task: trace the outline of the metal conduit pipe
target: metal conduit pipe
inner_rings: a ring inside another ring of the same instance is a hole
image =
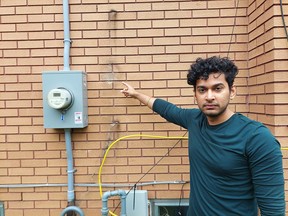
[[[44,184],[0,184],[0,188],[27,188],[46,187],[67,187],[68,185],[69,184],[55,183],[46,183]],[[155,185],[168,184],[185,184],[188,182],[184,181],[154,181],[150,182],[147,182],[139,183],[138,182],[136,186],[140,187],[143,186]],[[130,187],[135,186],[135,184],[102,184],[102,187]],[[74,186],[81,187],[99,187],[99,184],[90,183],[86,183],[76,184],[74,182]]]
[[[83,211],[78,207],[76,206],[70,206],[66,208],[62,211],[60,216],[65,216],[65,214],[72,211],[77,213],[81,216],[85,216],[84,215]]]
[[[71,129],[64,129],[65,133],[66,152],[67,158],[67,164],[68,186],[68,192],[67,190],[68,204],[69,206],[63,210],[62,214],[63,216],[66,212],[70,212],[73,211],[77,212],[81,215],[79,216],[84,216],[84,214],[82,210],[74,205],[75,198],[74,189],[74,173],[75,171],[73,165],[73,157],[71,137]],[[64,67],[64,71],[70,71],[70,47],[71,43],[70,36],[70,30],[69,9],[69,0],[63,0],[63,8],[64,40],[64,50],[63,55]]]
[[[74,174],[75,170],[73,166],[73,154],[72,150],[71,133],[71,129],[64,129],[65,133],[66,152],[67,158],[67,166],[68,184],[68,189],[67,194],[68,202],[73,202],[75,198],[74,191]]]
[[[70,28],[69,11],[69,1],[67,0],[63,0],[63,15],[64,33],[64,51],[63,55],[64,65],[64,71],[70,71],[70,47],[71,43],[70,36]]]
[[[115,191],[108,191],[103,194],[102,199],[102,208],[101,210],[102,216],[108,216],[109,209],[108,208],[108,201],[109,197],[114,196],[120,196],[121,200],[121,211],[120,216],[127,216],[126,213],[126,192],[123,190],[117,190]]]

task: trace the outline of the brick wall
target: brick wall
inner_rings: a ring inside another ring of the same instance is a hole
[[[87,71],[88,77],[89,127],[72,131],[73,149],[75,168],[75,183],[97,183],[98,171],[107,145],[122,136],[141,133],[146,134],[170,136],[181,136],[186,132],[179,127],[166,122],[136,100],[124,98],[120,91],[125,80],[149,95],[166,99],[182,107],[196,107],[192,88],[186,84],[186,72],[192,62],[198,57],[205,57],[215,55],[228,56],[235,61],[240,70],[236,83],[238,94],[231,105],[231,109],[245,114],[266,124],[281,142],[283,146],[287,146],[287,84],[288,80],[287,65],[287,44],[278,2],[259,0],[236,0],[208,1],[163,1],[157,0],[145,1],[123,0],[70,0],[71,52],[71,69]],[[0,107],[0,184],[67,184],[65,142],[62,130],[44,129],[43,122],[41,73],[46,70],[63,70],[63,29],[62,0],[19,0],[15,1],[0,0]],[[134,138],[118,142],[109,153],[102,174],[103,183],[128,183],[135,184],[136,182],[189,180],[189,169],[187,155],[187,141],[181,140],[160,163],[147,174],[148,170],[164,156],[178,140],[161,140],[149,138]],[[52,187],[0,188],[0,200],[5,202],[5,216],[58,216],[67,205],[66,196],[67,187]],[[100,215],[101,203],[98,187],[76,187],[76,204],[84,210],[86,216]],[[138,187],[149,191],[149,198],[179,198],[182,190],[181,184],[164,184],[162,185]],[[185,185],[183,190],[184,197],[188,197],[189,186]],[[285,169],[287,165],[288,152],[283,151]],[[112,209],[119,201],[112,199],[109,205]],[[287,3],[284,3],[284,12],[288,13]]]
[[[287,67],[287,62],[288,54],[287,50],[288,46],[281,16],[281,12],[280,5],[272,1],[250,1],[248,9],[249,29],[248,28],[249,41],[248,45],[249,67],[249,80],[248,78],[249,90],[248,98],[249,104],[249,116],[267,125],[283,146],[286,147],[288,143],[287,136],[288,132],[287,123],[287,117],[288,111],[287,107],[288,99],[287,89],[283,88],[287,85],[288,78]],[[283,150],[284,168],[287,168],[287,164],[288,152]],[[287,5],[284,4],[283,11],[287,10]],[[284,170],[286,176],[287,170]]]

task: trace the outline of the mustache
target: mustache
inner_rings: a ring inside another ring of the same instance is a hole
[[[218,103],[205,103],[202,105],[210,105],[208,106],[213,105],[218,105]]]
[[[204,102],[203,107],[208,106],[219,106],[218,103],[205,103]]]

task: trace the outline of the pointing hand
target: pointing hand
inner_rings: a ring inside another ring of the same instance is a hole
[[[127,97],[135,97],[136,93],[137,93],[134,88],[130,85],[124,82],[121,83],[126,86],[124,88],[124,89],[120,91]]]

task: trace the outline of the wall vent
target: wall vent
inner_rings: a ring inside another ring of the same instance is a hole
[[[186,216],[188,211],[189,205],[189,199],[180,199],[182,200],[176,199],[151,199],[150,202],[150,212],[151,216]]]

